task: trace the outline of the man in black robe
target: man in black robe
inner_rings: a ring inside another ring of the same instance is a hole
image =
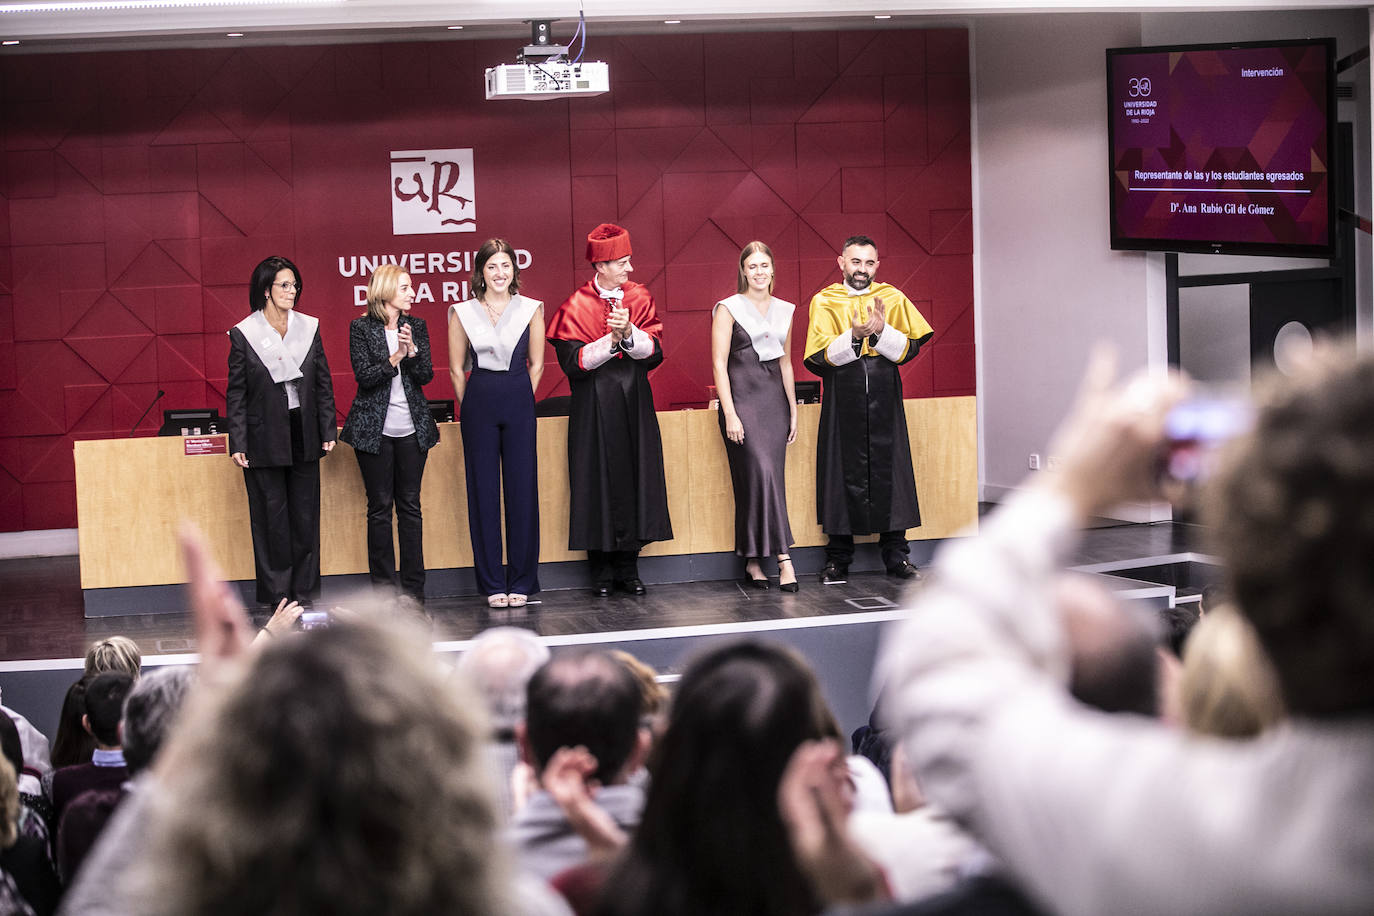
[[[646,543],[673,538],[668,509],[660,433],[648,373],[662,362],[662,324],[648,288],[627,279],[632,271],[629,233],[618,225],[600,224],[588,237],[587,258],[596,271],[595,277],[564,301],[548,323],[546,334],[571,385],[571,407],[568,430],[570,506],[569,549],[587,551],[598,597],[608,597],[615,588],[638,596],[646,592],[637,567],[639,552]]]
[[[910,561],[906,530],[921,525],[904,409],[900,366],[912,359],[934,332],[907,297],[893,286],[873,282],[879,263],[876,243],[862,235],[847,239],[837,260],[844,279],[819,291],[811,300],[805,365],[824,381],[817,455],[817,504],[819,521],[828,538],[822,583],[845,582],[854,553],[854,535],[879,533],[882,558],[889,575],[904,579],[920,578]]]

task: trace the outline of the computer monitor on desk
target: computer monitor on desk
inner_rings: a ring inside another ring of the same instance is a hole
[[[222,431],[223,420],[219,415],[217,408],[199,408],[195,409],[172,409],[164,410],[164,423],[158,432],[158,436],[195,435],[216,435]]]

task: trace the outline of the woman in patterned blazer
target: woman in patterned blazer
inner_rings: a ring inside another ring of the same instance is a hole
[[[422,388],[433,378],[429,335],[423,319],[409,315],[415,296],[408,273],[395,265],[381,265],[373,274],[368,285],[367,314],[352,321],[350,328],[350,357],[358,388],[339,438],[353,446],[367,494],[367,535],[370,575],[373,583],[396,586],[396,559],[392,539],[392,513],[394,504],[400,545],[400,589],[423,603],[425,574],[420,496],[422,477],[428,451],[440,438]]]

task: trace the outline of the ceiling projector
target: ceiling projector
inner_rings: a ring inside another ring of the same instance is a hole
[[[582,61],[586,40],[585,20],[580,14],[578,29],[567,46],[551,43],[550,32],[552,20],[531,20],[532,42],[518,54],[517,63],[499,65],[485,70],[485,94],[487,100],[500,99],[538,100],[597,96],[609,91],[609,68],[607,63],[599,61]],[[582,40],[577,58],[569,59],[570,47],[580,36]]]
[[[515,99],[534,100],[596,96],[609,91],[609,69],[606,62],[558,62],[504,64],[485,70],[486,99]]]

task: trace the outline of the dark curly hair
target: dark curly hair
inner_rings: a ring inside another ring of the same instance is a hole
[[[1205,498],[1204,518],[1214,526],[1215,550],[1224,561],[1236,603],[1255,628],[1278,673],[1289,710],[1298,715],[1326,718],[1374,712],[1374,531],[1374,359],[1344,349],[1327,352],[1297,374],[1262,387],[1256,423],[1251,433],[1234,443]]]

